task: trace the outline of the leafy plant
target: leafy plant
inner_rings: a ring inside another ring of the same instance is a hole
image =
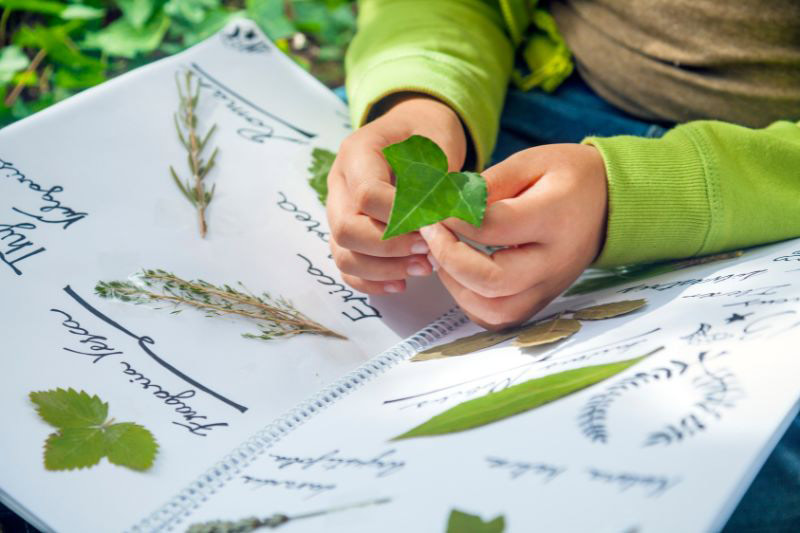
[[[321,148],[315,147],[312,152],[312,162],[308,169],[309,175],[309,184],[317,193],[320,202],[323,206],[326,204],[328,192],[327,178],[337,154]]]
[[[505,520],[503,516],[498,516],[489,521],[484,521],[479,515],[472,515],[453,508],[449,516],[446,533],[502,533],[505,529]]]
[[[478,398],[464,402],[449,409],[394,439],[398,440],[417,437],[440,435],[463,431],[495,422],[531,410],[588,387],[615,375],[623,371],[642,360],[645,356],[614,363],[584,367],[565,371],[530,380]]]
[[[355,1],[348,0],[0,0],[0,125],[8,124],[55,103],[87,87],[93,86],[130,69],[182,50],[212,35],[232,20],[246,16],[254,20],[282,50],[328,85],[334,87],[342,84],[344,77],[343,63],[344,51],[355,30]]]
[[[202,155],[208,142],[216,129],[216,123],[202,136],[198,131],[198,119],[196,111],[201,89],[199,82],[192,84],[193,76],[192,71],[186,70],[184,78],[185,85],[182,90],[180,78],[176,74],[176,83],[180,102],[178,112],[173,116],[178,137],[188,154],[188,164],[192,178],[184,184],[172,166],[168,167],[175,183],[184,196],[197,210],[201,238],[205,238],[207,231],[206,210],[213,198],[216,185],[212,186],[210,191],[206,189],[204,181],[210,171],[214,166],[218,148],[213,150],[207,162],[203,160]]]
[[[473,172],[448,172],[448,163],[445,153],[431,140],[421,135],[413,135],[404,141],[385,147],[383,152],[396,177],[396,193],[389,220],[382,238],[386,239],[413,231],[449,217],[457,217],[475,226],[481,226],[487,202],[487,185],[483,177]]]
[[[84,391],[78,392],[71,388],[66,390],[59,388],[54,390],[31,392],[29,396],[42,420],[59,429],[49,436],[45,444],[44,464],[47,470],[67,470],[87,468],[98,464],[102,457],[107,457],[111,463],[137,470],[148,470],[152,465],[159,446],[148,429],[134,423],[114,423],[114,419],[108,419],[108,404],[101,401],[98,396],[91,396]]]
[[[175,314],[185,306],[203,310],[208,317],[229,316],[236,316],[248,319],[256,324],[260,331],[258,334],[245,333],[242,337],[267,340],[307,333],[345,339],[347,338],[321,325],[294,308],[291,302],[280,297],[275,298],[266,293],[256,295],[247,291],[240,282],[241,291],[229,285],[216,286],[203,280],[187,281],[169,272],[159,269],[145,269],[138,276],[138,283],[123,281],[98,282],[94,290],[98,296],[136,304],[159,302],[173,304]]]
[[[470,354],[516,337],[515,345],[519,347],[532,347],[560,341],[578,332],[581,328],[580,320],[596,320],[612,318],[635,311],[646,305],[645,299],[612,302],[561,313],[554,317],[548,317],[532,323],[511,328],[497,332],[481,332],[432,347],[415,355],[410,361],[417,362]],[[562,318],[563,315],[572,315],[571,319]]]

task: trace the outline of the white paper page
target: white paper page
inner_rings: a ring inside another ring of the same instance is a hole
[[[186,52],[108,82],[0,132],[0,282],[2,335],[0,339],[0,425],[14,430],[0,442],[0,487],[12,505],[58,531],[119,530],[174,494],[245,439],[302,400],[436,318],[454,304],[435,279],[413,280],[406,294],[391,298],[369,298],[346,288],[329,254],[326,212],[306,180],[313,146],[335,151],[348,132],[346,107],[329,91],[282,54],[249,22],[240,22]],[[238,319],[208,318],[191,308],[179,314],[99,298],[93,294],[97,281],[125,279],[143,268],[163,268],[187,279],[201,278],[217,284],[242,282],[250,290],[288,297],[299,310],[351,340],[309,336],[267,342],[240,337],[257,328]],[[60,387],[84,390],[109,403],[112,418],[144,424],[161,444],[154,467],[143,474],[103,462],[84,471],[46,472],[41,447],[54,429],[39,419],[27,394]],[[177,137],[172,117],[179,104],[174,75],[190,68],[203,82],[198,113],[201,131],[218,124],[210,144],[220,147],[216,166],[207,179],[217,190],[208,211],[209,234],[200,239],[196,213],[170,178],[169,166],[187,178],[186,154]]]
[[[647,306],[637,312],[607,320],[584,323],[583,329],[570,339],[548,347],[518,349],[509,342],[472,355],[398,365],[299,427],[231,479],[180,524],[283,513],[290,515],[386,497],[391,503],[287,523],[286,531],[443,531],[451,508],[490,518],[504,514],[508,531],[706,532],[721,527],[796,411],[800,365],[796,352],[800,333],[800,240],[749,251],[741,258],[699,266],[554,303],[541,314],[626,299],[647,298]],[[617,376],[540,408],[465,432],[396,441],[390,440],[465,400],[537,377],[567,369],[634,358],[663,348]],[[454,331],[445,342],[479,330],[472,326]]]

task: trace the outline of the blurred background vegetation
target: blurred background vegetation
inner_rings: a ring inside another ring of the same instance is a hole
[[[343,84],[343,58],[345,49],[355,30],[355,0],[0,0],[0,127],[25,117],[81,90],[95,85],[131,69],[182,50],[206,38],[237,17],[247,17],[255,21],[280,48],[327,85],[332,87]]]

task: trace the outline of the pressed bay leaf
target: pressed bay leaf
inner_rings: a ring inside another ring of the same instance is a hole
[[[646,305],[646,299],[638,299],[636,300],[625,300],[583,308],[578,310],[573,313],[573,318],[580,320],[599,320],[611,318],[619,316],[638,310]]]
[[[417,437],[440,435],[467,430],[501,420],[534,409],[602,381],[623,371],[644,358],[640,357],[614,363],[590,366],[565,371],[530,380],[478,398],[464,402],[449,409],[394,439],[398,440]]]
[[[503,516],[498,516],[489,521],[484,521],[480,516],[470,514],[454,509],[450,513],[448,521],[446,533],[502,533],[505,529],[505,520]]]
[[[396,193],[388,224],[382,238],[386,239],[410,232],[450,217],[459,218],[477,227],[482,223],[487,203],[487,186],[484,178],[475,172],[448,172],[448,162],[445,154],[432,140],[415,134],[404,141],[385,147],[383,152],[396,177]]]
[[[468,354],[496,345],[516,336],[519,332],[519,327],[498,332],[485,331],[472,335],[460,338],[450,342],[435,346],[419,353],[412,358],[411,361],[418,362]]]
[[[570,319],[556,318],[524,328],[519,334],[518,338],[514,341],[514,345],[520,347],[532,347],[552,343],[568,337],[578,332],[581,328],[581,323],[574,319]]]

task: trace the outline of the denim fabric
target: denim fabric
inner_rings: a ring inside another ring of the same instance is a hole
[[[595,94],[576,73],[551,94],[536,90],[525,92],[510,88],[501,117],[501,128],[491,162],[496,163],[516,152],[536,145],[556,143],[577,143],[587,136],[633,135],[647,137],[661,137],[671,125],[667,123],[652,123],[643,121],[612,106]],[[791,424],[785,434],[760,471],[724,528],[722,533],[800,533],[800,415]],[[335,91],[346,102],[344,88]]]

